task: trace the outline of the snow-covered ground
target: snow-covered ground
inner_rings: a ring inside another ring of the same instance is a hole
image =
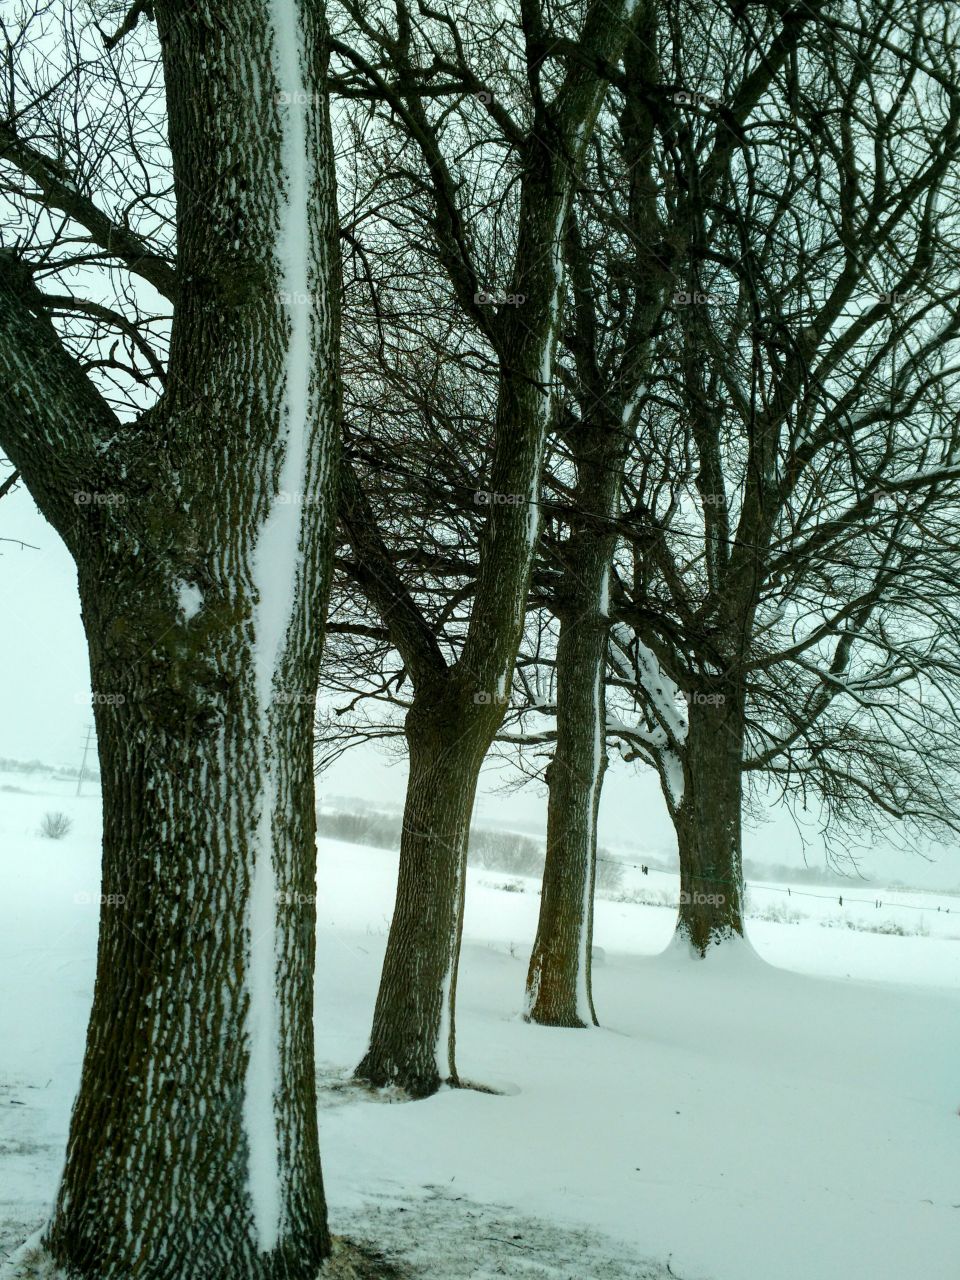
[[[447,1090],[427,1102],[396,1102],[353,1087],[348,1075],[365,1046],[393,899],[396,854],[324,841],[319,858],[319,949],[316,1021],[325,1179],[334,1230],[374,1241],[428,1280],[620,1280],[675,1276],[688,1280],[956,1280],[960,1264],[960,898],[849,888],[869,903],[841,908],[825,887],[793,885],[791,894],[754,891],[753,911],[749,932],[752,945],[698,965],[668,947],[674,914],[664,906],[599,901],[594,942],[604,951],[593,976],[601,1030],[576,1032],[530,1027],[518,1017],[538,906],[535,883],[481,869],[470,870],[458,1006],[458,1060],[464,1078],[500,1091]],[[3,774],[0,792],[0,1247],[5,1254],[39,1225],[55,1190],[91,997],[97,927],[99,803],[93,785],[77,800],[71,782]],[[59,842],[36,834],[44,812],[56,808],[74,818],[73,830]],[[668,879],[630,873],[623,897],[670,895]]]

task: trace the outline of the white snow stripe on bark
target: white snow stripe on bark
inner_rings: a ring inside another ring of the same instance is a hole
[[[605,733],[605,712],[604,669],[601,663],[597,669],[593,693],[593,706],[594,744],[591,781],[589,796],[588,859],[592,859],[595,846],[596,828],[597,794],[600,783],[603,745]],[[583,897],[580,916],[580,931],[578,944],[577,993],[577,1017],[586,1026],[593,1026],[593,1015],[587,983],[588,951],[590,944],[590,931],[588,927],[591,907],[592,869],[588,862],[587,873],[584,877]],[[608,591],[610,569],[607,565],[601,589],[601,599],[605,598]]]
[[[435,1054],[436,1067],[441,1080],[445,1081],[451,1078],[453,1071],[450,1049],[451,1013],[450,1000],[455,954],[455,942],[451,939],[446,971],[441,988],[441,1000],[440,1017]],[[461,870],[461,877],[457,893],[453,917],[455,921],[459,920],[464,889],[465,872]]]
[[[278,501],[273,491],[273,476],[268,473],[270,508],[254,552],[252,574],[257,600],[254,617],[256,644],[255,678],[264,764],[262,805],[253,865],[248,919],[250,946],[247,975],[249,1055],[245,1085],[244,1122],[249,1148],[249,1189],[260,1251],[271,1252],[279,1241],[282,1203],[275,1101],[280,1075],[277,996],[277,878],[274,864],[272,822],[277,789],[270,742],[270,708],[274,686],[295,608],[303,502]],[[280,495],[305,493],[310,442],[310,389],[311,363],[309,185],[306,118],[309,102],[304,83],[299,10],[295,0],[272,0],[269,8],[273,37],[273,55],[282,128],[283,186],[277,253],[289,321],[281,414],[282,460],[277,488]]]

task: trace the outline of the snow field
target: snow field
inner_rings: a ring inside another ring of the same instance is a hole
[[[352,1086],[348,1076],[365,1047],[393,900],[396,854],[324,841],[319,856],[316,1025],[322,1156],[333,1231],[371,1240],[431,1280],[487,1280],[504,1274],[531,1280],[615,1280],[673,1275],[684,1280],[956,1280],[960,1265],[960,943],[948,936],[902,937],[823,927],[814,916],[796,923],[750,922],[751,943],[698,965],[669,946],[674,915],[661,907],[599,901],[594,938],[605,956],[593,971],[599,1030],[567,1031],[529,1026],[519,1016],[539,902],[532,881],[522,894],[490,886],[516,878],[470,869],[458,1001],[458,1065],[463,1078],[500,1091],[448,1090],[425,1102],[405,1103]],[[0,810],[0,984],[0,1250],[10,1250],[39,1225],[54,1195],[82,1053],[94,971],[98,906],[98,801],[93,794],[76,799],[8,793]],[[59,843],[34,834],[46,808],[63,808],[75,818],[74,830]]]

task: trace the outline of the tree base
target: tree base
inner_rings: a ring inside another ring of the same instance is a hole
[[[405,1280],[408,1273],[371,1248],[342,1237],[333,1237],[331,1255],[321,1266],[317,1274],[317,1280]],[[60,1267],[41,1242],[42,1228],[20,1246],[8,1260],[4,1272],[4,1280],[71,1280],[69,1273]]]
[[[341,1237],[332,1237],[332,1254],[320,1269],[317,1280],[404,1280],[408,1273],[389,1261],[380,1252]]]
[[[3,1274],[5,1280],[68,1280],[66,1273],[60,1268],[46,1249],[40,1242],[43,1231],[42,1227],[16,1249],[6,1262]]]
[[[399,1090],[413,1100],[421,1100],[434,1095],[444,1086],[459,1088],[461,1083],[458,1077],[443,1078],[437,1070],[406,1068],[395,1063],[387,1064],[375,1062],[368,1053],[355,1070],[352,1077],[359,1083],[375,1089],[389,1088]]]
[[[730,958],[741,956],[757,957],[753,947],[745,935],[731,928],[716,928],[695,940],[680,921],[668,947],[667,952],[699,962],[709,960],[714,964],[719,956]]]
[[[553,1012],[535,1009],[523,1014],[523,1020],[530,1024],[548,1027],[585,1030],[600,1025],[597,1021],[585,1021],[577,1014],[561,1012]]]

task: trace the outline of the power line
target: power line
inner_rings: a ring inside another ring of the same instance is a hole
[[[93,731],[92,725],[88,725],[81,764],[77,782],[76,796],[79,797],[81,793],[81,787],[84,776],[85,768]]]

